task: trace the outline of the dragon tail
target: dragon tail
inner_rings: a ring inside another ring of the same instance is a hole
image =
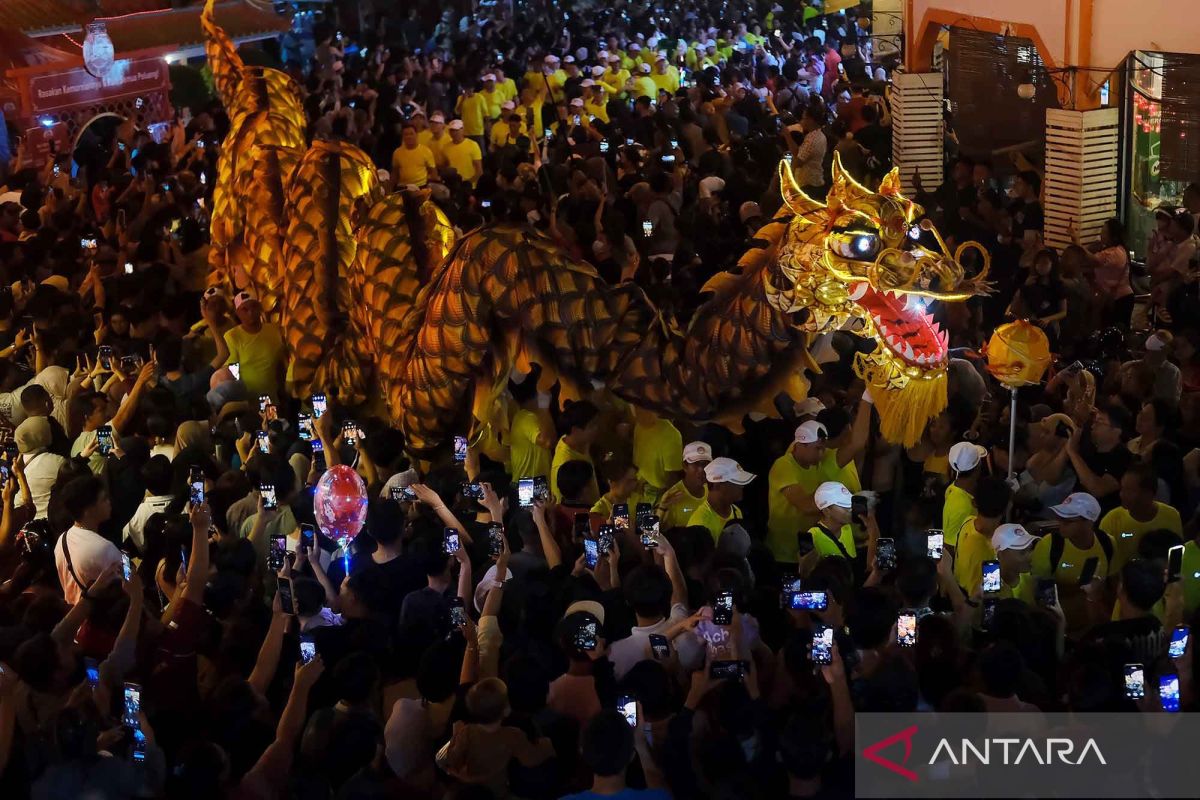
[[[357,247],[352,225],[376,187],[375,169],[366,154],[353,145],[317,140],[294,168],[286,193],[285,214],[288,224],[283,247],[284,277],[284,302],[281,315],[290,357],[287,382],[293,396],[305,396],[316,388],[337,396],[342,403],[355,406],[367,399],[367,349],[361,346],[365,332],[356,328],[354,285],[354,264]]]
[[[231,115],[236,107],[237,96],[240,91],[244,64],[237,51],[234,43],[215,19],[215,0],[206,0],[201,16],[201,23],[205,36],[205,53],[213,76],[215,88],[221,101]]]
[[[244,215],[245,268],[248,280],[269,319],[278,321],[283,303],[284,275],[280,267],[283,262],[284,234],[287,226],[285,215],[285,190],[291,174],[303,154],[296,148],[255,144],[248,154],[248,167],[242,171],[237,188]]]

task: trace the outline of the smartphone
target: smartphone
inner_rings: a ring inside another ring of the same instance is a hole
[[[286,562],[287,545],[286,544],[286,536],[281,534],[270,536],[267,560],[267,565],[271,571],[277,572],[283,568]]]
[[[504,543],[503,526],[499,523],[494,522],[489,524],[488,529],[488,537],[489,555],[493,557],[498,557],[503,553]]]
[[[834,632],[832,626],[820,625],[814,631],[812,645],[812,660],[814,664],[823,665],[832,663],[832,650],[834,638]]]
[[[484,496],[483,485],[477,482],[471,483],[462,483],[461,488],[462,496],[467,499],[477,500],[482,500]]]
[[[792,603],[794,595],[801,591],[801,579],[795,573],[788,573],[783,575],[781,583],[780,600],[780,608],[784,609],[793,608]]]
[[[56,162],[52,167],[53,175],[57,177],[61,171],[60,165]]]
[[[290,579],[280,579],[278,583],[278,591],[280,598],[281,611],[288,615],[295,615],[295,609],[292,583]]]
[[[642,229],[644,237],[650,237],[653,232],[653,222],[650,220],[642,220]]]
[[[638,724],[636,702],[635,698],[629,695],[622,695],[618,698],[617,705],[617,709],[622,715],[631,728],[635,728]]]
[[[892,538],[881,537],[877,540],[876,551],[876,558],[877,568],[883,571],[890,571],[896,569],[896,556],[895,543]]]
[[[180,554],[181,568],[185,576],[188,571],[188,560],[187,547],[184,545],[180,545]]]
[[[854,495],[851,499],[851,516],[854,521],[861,524],[868,512],[868,502],[866,497],[861,495]]]
[[[1180,711],[1180,691],[1178,674],[1171,674],[1159,675],[1159,696],[1161,708],[1167,713],[1174,713]]]
[[[259,403],[260,414],[265,414],[268,406],[272,404],[271,397],[265,394],[258,397]]]
[[[591,528],[589,514],[586,512],[576,512],[573,524],[573,538],[578,539],[583,539],[589,534]]]
[[[533,497],[535,501],[548,502],[550,498],[549,482],[547,476],[535,476],[533,479]]]
[[[944,533],[940,530],[931,530],[927,532],[927,557],[932,560],[939,561],[942,557],[944,549]]]
[[[459,463],[465,462],[468,448],[467,437],[455,434],[453,443],[454,453],[454,460]]]
[[[297,428],[299,438],[304,441],[311,441],[314,437],[311,415],[301,412],[297,418]]]
[[[1058,607],[1058,594],[1056,582],[1052,579],[1038,579],[1035,591],[1037,605],[1044,607]]]
[[[302,634],[299,641],[299,657],[301,664],[306,664],[313,660],[317,654],[316,645],[310,635],[306,634]]]
[[[265,455],[269,454],[270,450],[269,433],[263,429],[256,432],[256,441],[259,452]]]
[[[576,632],[574,638],[574,644],[576,649],[582,651],[594,651],[597,645],[597,623],[594,621],[588,621],[581,626]]]
[[[712,662],[710,668],[710,677],[715,680],[723,679],[740,680],[744,677],[746,669],[746,663],[739,660],[721,660]]]
[[[229,363],[228,368],[230,373],[234,380],[240,380],[240,362],[234,362],[230,364]]]
[[[82,248],[92,250],[97,249],[98,244],[96,238],[93,237],[89,238],[80,238],[80,245]]]
[[[657,539],[660,529],[660,519],[655,515],[651,514],[643,518],[639,524],[639,535],[642,546],[647,549],[653,549],[658,547]]]
[[[267,510],[273,510],[278,508],[278,502],[274,485],[268,484],[260,484],[259,491],[263,501],[263,508]]]
[[[141,709],[141,697],[142,687],[137,683],[125,682],[124,688],[122,722],[125,726],[136,729],[140,727],[138,716]]]
[[[490,200],[482,200],[480,204],[481,208],[490,208],[492,204]]]
[[[1173,630],[1171,636],[1168,653],[1169,657],[1173,659],[1180,658],[1184,656],[1187,649],[1190,635],[1190,629],[1188,625],[1178,625]]]
[[[205,477],[201,467],[193,465],[189,470],[188,483],[189,481],[189,502],[193,507],[197,507],[205,503]]]
[[[667,164],[674,164],[676,159],[675,154],[668,154],[661,156],[662,163]]]
[[[983,562],[982,569],[982,591],[986,594],[991,594],[998,593],[1001,588],[1000,564],[998,560],[988,560]]]
[[[7,484],[7,483],[11,477],[11,469],[6,465],[0,463],[0,488]]]
[[[981,630],[989,631],[993,628],[998,600],[993,598],[983,599],[982,608]]]
[[[827,593],[824,591],[801,591],[792,593],[790,608],[794,610],[811,610],[822,611],[827,610]]]
[[[313,411],[313,417],[318,419],[326,413],[327,409],[327,400],[325,394],[313,394],[311,397],[311,403]]]
[[[598,540],[591,538],[585,538],[583,542],[585,562],[586,567],[593,570],[597,567],[599,560],[599,551]]]
[[[357,446],[359,435],[357,424],[353,421],[347,420],[342,427],[342,438],[345,443],[352,447]]]
[[[600,556],[607,556],[612,550],[616,532],[616,528],[609,524],[602,524],[599,528],[597,539],[599,552]]]
[[[98,350],[98,357],[102,368],[106,370],[111,370],[113,354],[113,348],[108,345],[101,345]]]
[[[96,659],[89,657],[85,657],[84,662],[87,684],[94,689],[99,684],[99,664]]]
[[[1094,579],[1098,565],[1098,557],[1089,557],[1084,564],[1080,576],[1078,584],[1081,587],[1088,585]]]
[[[534,478],[521,478],[518,482],[518,506],[522,508],[527,508],[532,507],[534,499]]]
[[[461,597],[455,596],[450,599],[449,604],[449,612],[451,625],[456,628],[464,626],[467,621],[467,615]]]
[[[1145,694],[1144,677],[1144,666],[1140,663],[1127,663],[1124,667],[1125,696],[1129,699],[1135,700],[1143,698]]]
[[[628,531],[630,520],[628,503],[618,503],[613,506],[612,519],[612,523],[615,528]]]
[[[460,540],[458,532],[452,528],[445,528],[444,533],[443,550],[448,555],[456,553],[460,548]]]
[[[914,647],[917,641],[917,620],[916,615],[910,612],[901,612],[897,617],[897,640],[901,647]]]
[[[122,566],[123,570],[123,579],[127,582],[131,579],[133,572],[133,568],[131,560],[128,554],[124,553],[121,553]]]
[[[661,634],[650,634],[648,638],[652,653],[655,659],[661,661],[668,659],[670,655],[670,643],[666,636]]]
[[[113,450],[114,442],[111,426],[107,425],[102,425],[97,430],[97,440],[99,444],[99,451],[101,455],[107,455]]]
[[[319,474],[326,472],[326,461],[321,442],[318,438],[312,441],[313,468]]]
[[[300,536],[299,543],[302,551],[311,552],[316,549],[316,529],[314,525],[307,523],[300,524]]]
[[[134,266],[132,262],[125,262],[124,267],[124,273],[127,275],[132,275],[134,271]]]
[[[144,104],[144,98],[138,97],[135,101],[135,109],[141,109]]]
[[[1178,582],[1181,577],[1184,549],[1184,545],[1177,545],[1172,547],[1168,551],[1168,558],[1167,579],[1168,583]]]
[[[732,624],[734,607],[732,593],[727,591],[722,591],[718,596],[713,605],[713,609],[712,620],[715,625],[722,626],[728,626]]]
[[[133,730],[133,745],[131,753],[132,761],[136,763],[140,763],[145,761],[146,751],[146,738],[144,733],[139,727]]]

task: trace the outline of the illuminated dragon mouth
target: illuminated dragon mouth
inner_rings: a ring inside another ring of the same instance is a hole
[[[883,292],[877,291],[864,281],[855,285],[850,297],[869,314],[877,333],[878,340],[907,365],[926,368],[941,366],[945,363],[948,352],[948,334],[942,330],[927,308],[927,300],[922,296],[894,290]]]

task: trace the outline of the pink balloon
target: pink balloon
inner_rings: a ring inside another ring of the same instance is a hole
[[[317,484],[314,501],[314,512],[317,523],[324,535],[335,541],[346,539],[353,540],[361,530],[366,518],[368,503],[365,483],[352,467],[345,465],[336,465],[324,473]]]

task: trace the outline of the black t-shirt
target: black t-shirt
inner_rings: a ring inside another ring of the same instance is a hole
[[[1086,641],[1105,643],[1109,645],[1114,668],[1118,670],[1126,663],[1152,664],[1161,656],[1167,643],[1167,631],[1153,614],[1135,618],[1113,621],[1096,626],[1085,637]]]
[[[1083,459],[1089,468],[1098,475],[1110,475],[1119,480],[1132,462],[1134,458],[1123,444],[1107,452],[1099,452],[1089,446],[1083,453]],[[1114,491],[1106,495],[1097,497],[1104,514],[1119,504],[1119,492]]]
[[[1056,281],[1044,282],[1037,281],[1024,284],[1019,289],[1024,309],[1029,314],[1034,317],[1040,318],[1052,315],[1059,312],[1063,300],[1066,296],[1064,288],[1060,282]]]
[[[1038,201],[1026,201],[1018,199],[1011,204],[1009,208],[1013,221],[1013,235],[1018,239],[1022,238],[1026,230],[1041,231],[1044,226],[1044,213],[1042,207]]]

